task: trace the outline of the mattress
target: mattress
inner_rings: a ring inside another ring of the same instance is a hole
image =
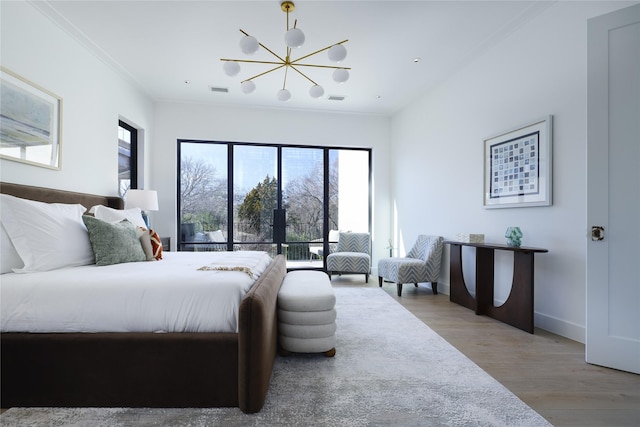
[[[180,332],[238,332],[238,312],[241,300],[272,260],[266,252],[239,251],[235,252],[165,252],[161,261],[124,263],[106,266],[91,265],[25,274],[7,273],[0,276],[0,331],[5,332],[30,332],[39,333],[62,332],[155,332],[159,333]]]

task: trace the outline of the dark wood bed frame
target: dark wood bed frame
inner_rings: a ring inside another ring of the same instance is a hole
[[[278,255],[243,299],[239,311],[239,333],[233,333],[4,333],[0,334],[1,368],[1,387],[0,404],[1,408],[46,406],[63,407],[238,407],[247,414],[260,411],[266,398],[277,349],[277,295],[287,269],[283,255]],[[0,192],[28,199],[52,203],[80,203],[87,208],[99,204],[122,209],[123,201],[118,197],[109,197],[0,182]]]

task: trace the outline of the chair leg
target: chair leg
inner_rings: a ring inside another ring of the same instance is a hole
[[[398,283],[397,286],[397,295],[400,297],[402,293],[402,288],[403,284],[402,283]]]
[[[365,274],[365,283],[368,283],[369,278],[369,274]]]
[[[438,284],[436,280],[435,282],[431,282],[432,284],[432,286],[433,294],[436,295],[438,294],[437,288]]]
[[[382,287],[383,283],[383,277],[379,276],[379,287]]]
[[[417,288],[418,287],[418,283],[414,283],[415,287]]]

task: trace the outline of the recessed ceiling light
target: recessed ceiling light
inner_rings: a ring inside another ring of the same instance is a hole
[[[417,63],[421,61],[421,58],[419,57],[415,57],[413,60],[414,63]]]
[[[187,84],[191,84],[191,81],[189,80],[184,80],[184,83]]]
[[[227,93],[229,92],[228,88],[222,87],[217,87],[211,86],[209,87],[211,92],[216,92]]]

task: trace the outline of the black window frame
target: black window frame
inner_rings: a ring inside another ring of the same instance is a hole
[[[131,137],[130,142],[130,185],[130,189],[138,189],[138,129],[119,119],[118,125],[123,128],[130,132]],[[118,182],[118,191],[120,191],[120,182]],[[118,144],[120,143],[120,139],[118,137]]]
[[[324,162],[325,166],[324,173],[324,187],[325,194],[329,194],[329,152],[333,150],[345,150],[364,151],[368,153],[368,231],[371,235],[373,225],[372,223],[373,217],[372,213],[373,205],[373,184],[372,180],[373,170],[373,149],[369,147],[326,146],[270,143],[239,142],[209,140],[177,139],[177,145],[176,208],[177,219],[181,216],[181,147],[182,143],[197,143],[227,145],[227,155],[228,195],[233,195],[233,165],[234,147],[239,146],[259,146],[274,147],[278,149],[278,161],[280,164],[282,148],[300,148],[319,149],[323,150]],[[327,236],[329,231],[329,204],[325,203],[324,210],[324,222],[323,227],[325,236]],[[228,223],[233,224],[233,214],[231,206],[234,200],[228,200]],[[180,236],[181,232],[179,219],[177,222],[177,234],[179,242],[176,250],[181,251]],[[230,239],[227,243],[227,251],[233,251],[233,241]],[[329,242],[325,241],[325,250],[328,254]],[[280,203],[282,194],[278,193],[278,203]],[[278,253],[281,253],[281,246],[278,244]],[[281,182],[282,176],[278,175],[278,182]],[[277,172],[281,173],[281,167]]]

